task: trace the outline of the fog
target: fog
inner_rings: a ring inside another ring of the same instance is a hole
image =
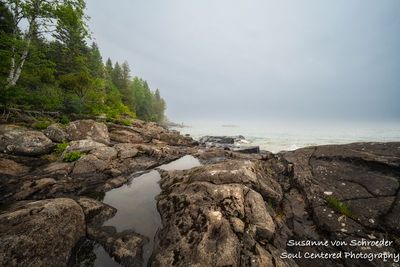
[[[236,119],[249,120],[270,118],[279,119],[298,119],[303,118],[350,120],[400,120],[400,1],[396,0],[357,0],[321,1],[209,0],[194,1],[182,0],[120,0],[116,1],[88,0],[87,11],[91,18],[89,24],[95,40],[100,47],[104,58],[110,57],[113,61],[129,61],[133,74],[143,77],[153,89],[159,88],[168,105],[167,115],[172,121],[205,120],[210,119],[223,121]]]

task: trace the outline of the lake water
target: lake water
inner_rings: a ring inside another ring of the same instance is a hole
[[[116,215],[112,218],[104,223],[104,225],[113,226],[120,232],[124,230],[132,229],[136,232],[149,238],[149,242],[144,247],[143,255],[144,261],[143,266],[146,266],[148,260],[151,255],[154,244],[154,238],[158,229],[161,225],[160,215],[157,210],[156,202],[155,198],[161,191],[158,183],[160,179],[160,174],[156,169],[152,171],[142,174],[135,178],[129,183],[106,193],[103,202],[117,209]],[[168,164],[162,165],[157,168],[165,170],[180,170],[189,169],[201,165],[198,159],[188,155],[181,158]],[[101,246],[97,245],[94,251],[97,257],[93,265],[97,267],[104,266],[120,266],[110,258]]]
[[[228,122],[198,121],[183,123],[189,127],[179,128],[173,128],[184,134],[190,134],[194,139],[198,139],[202,136],[209,135],[242,135],[251,143],[248,145],[259,145],[261,149],[267,150],[275,153],[284,150],[294,150],[298,148],[315,145],[336,144],[343,144],[355,142],[379,142],[400,141],[400,121],[384,122],[379,121],[371,122],[315,122],[293,121],[270,121],[266,120],[261,122],[253,121]]]

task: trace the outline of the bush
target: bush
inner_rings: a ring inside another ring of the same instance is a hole
[[[63,161],[66,162],[73,162],[81,158],[84,154],[82,152],[78,151],[73,151],[68,153],[64,156]]]
[[[132,124],[132,120],[126,119],[121,119],[123,120],[118,120],[118,124],[124,125],[127,126],[131,126]]]
[[[69,145],[69,143],[65,141],[64,142],[57,144],[54,150],[54,151],[56,154],[61,155]]]
[[[64,125],[68,125],[70,122],[70,120],[68,116],[67,115],[63,115],[59,118],[59,122]]]
[[[32,125],[35,129],[39,130],[43,130],[45,129],[52,124],[52,121],[48,120],[40,120],[36,122]]]
[[[352,213],[349,207],[344,203],[339,200],[336,197],[332,196],[328,196],[326,200],[328,206],[345,216],[350,217],[352,216]]]

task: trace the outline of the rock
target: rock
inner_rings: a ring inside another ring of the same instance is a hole
[[[260,153],[260,149],[259,146],[239,146],[241,147],[233,148],[232,151],[241,153],[245,153],[249,154],[254,153]]]
[[[400,186],[400,143],[355,143],[346,145],[330,145],[306,148],[280,153],[293,167],[292,182],[297,188],[290,188],[283,201],[283,211],[287,220],[286,224],[293,233],[291,238],[305,240],[343,240],[348,242],[361,238],[394,240],[396,245],[383,248],[372,246],[368,248],[368,253],[379,253],[385,251],[391,253],[398,251],[400,240],[397,235],[399,234],[399,221],[400,211],[398,204],[400,199],[398,194]],[[382,266],[382,260],[376,259],[371,261],[350,259],[345,263],[350,266]],[[330,252],[348,251],[357,252],[365,252],[364,248],[356,247],[341,246],[328,248]],[[301,265],[308,265],[313,264],[329,266],[337,266],[338,262],[327,263],[323,260],[314,261],[302,259],[297,261]],[[297,247],[294,252],[325,252],[323,248],[305,248]],[[348,220],[344,215],[343,206],[347,211]],[[322,233],[315,229],[323,229]]]
[[[100,143],[107,144],[110,142],[110,139],[107,127],[104,123],[100,123],[93,120],[78,120],[70,123],[66,130],[70,141],[75,141],[85,139],[89,139]]]
[[[65,198],[60,198],[56,199],[28,202],[18,202],[0,214],[0,266],[66,266],[71,251],[79,239],[85,236],[85,224],[84,215],[81,208],[75,201]]]
[[[138,133],[131,130],[115,130],[110,132],[110,139],[115,142],[124,143],[131,143],[136,144],[143,143],[144,141],[143,137]]]
[[[20,176],[26,174],[29,170],[30,168],[21,164],[18,163],[12,160],[3,158],[0,158],[0,173],[1,175],[16,176]]]
[[[81,197],[76,200],[77,202],[82,208],[85,215],[85,219],[88,224],[93,225],[101,225],[107,220],[113,217],[117,211],[116,209],[108,205],[96,200],[86,197]]]
[[[90,154],[85,155],[78,160],[75,164],[71,175],[75,176],[85,174],[85,175],[90,174],[92,175],[101,173],[108,169],[113,159],[117,158],[117,152],[114,148],[110,147],[101,146],[91,150]]]
[[[85,140],[71,141],[66,149],[63,154],[64,155],[67,153],[74,151],[78,151],[84,153],[90,152],[91,151],[97,148],[105,147],[107,146],[102,143],[101,143],[88,139]]]
[[[245,139],[243,136],[239,135],[237,136],[204,136],[200,138],[199,143],[202,144],[208,144],[212,145],[219,144],[231,144],[233,145],[234,143],[239,141]]]
[[[110,255],[114,259],[123,266],[141,267],[143,262],[143,245],[148,242],[148,239],[138,234],[131,230],[126,230],[122,232],[118,233],[114,227],[108,226],[103,227],[99,228],[88,227],[88,235],[90,239],[94,240],[103,246],[103,247]]]
[[[269,240],[275,232],[275,225],[273,220],[271,216],[268,212],[265,205],[264,201],[261,195],[253,190],[249,190],[246,194],[245,200],[245,204],[246,218],[250,224],[254,225],[256,229],[256,234],[259,239],[265,239]]]
[[[156,245],[151,259],[150,266],[262,266],[278,259],[279,255],[272,256],[272,250],[256,244],[266,244],[272,239],[276,232],[276,227],[265,201],[270,199],[279,202],[282,197],[282,191],[279,184],[275,179],[287,171],[278,167],[280,159],[272,158],[268,161],[233,160],[229,159],[220,163],[210,164],[183,171],[161,171],[161,179],[160,184],[162,191],[157,200],[157,205],[162,221],[163,226],[156,239]],[[281,266],[288,266],[284,262]]]
[[[41,178],[41,179],[33,181],[26,181],[21,188],[19,192],[14,195],[15,200],[21,200],[25,199],[33,194],[43,190],[48,190],[51,186],[55,184],[56,182],[54,179],[50,178]]]
[[[53,148],[53,144],[51,140],[45,136],[42,132],[31,130],[21,127],[13,125],[0,125],[0,151],[11,154],[33,156],[42,155],[50,152]]]
[[[118,152],[118,157],[122,159],[131,158],[132,158],[138,155],[139,151],[136,146],[130,143],[121,143],[114,145],[114,147]]]
[[[44,132],[45,135],[54,142],[60,143],[64,141],[68,140],[68,135],[65,130],[65,129],[61,124],[55,123],[56,124],[52,124],[45,129]]]

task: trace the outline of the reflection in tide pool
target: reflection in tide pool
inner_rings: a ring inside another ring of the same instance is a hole
[[[157,170],[153,170],[135,178],[129,183],[119,188],[114,189],[106,193],[103,202],[116,208],[117,212],[115,216],[103,224],[109,226],[114,226],[118,232],[129,229],[133,229],[136,232],[149,238],[150,242],[144,246],[144,262],[143,266],[146,266],[148,260],[151,255],[153,247],[155,234],[161,225],[160,217],[157,210],[155,197],[161,192],[158,182],[160,179],[160,175]],[[159,169],[168,170],[180,170],[189,169],[201,165],[198,159],[188,155],[177,160],[159,167]],[[101,248],[95,248],[96,257],[95,266],[121,266],[115,262],[110,263],[107,253]]]

